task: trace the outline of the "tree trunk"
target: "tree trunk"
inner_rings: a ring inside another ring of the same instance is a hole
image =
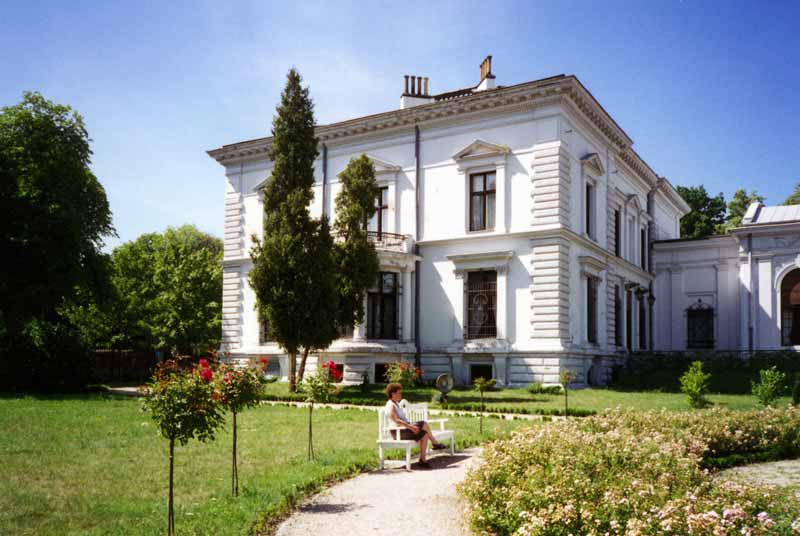
[[[232,461],[232,494],[234,497],[238,496],[238,474],[237,451],[237,416],[236,412],[233,412],[233,438]]]
[[[294,353],[288,353],[289,365],[289,371],[288,376],[289,386],[289,392],[296,392],[296,359],[297,355],[295,351]]]
[[[566,418],[568,414],[568,390],[566,384],[564,385],[565,405],[565,411],[564,415],[566,420]]]
[[[174,438],[171,438],[169,448],[169,487],[168,510],[168,535],[171,536],[175,535],[174,520],[173,495],[174,456]]]
[[[484,408],[483,395],[483,391],[480,391],[480,398],[481,402],[480,405],[481,409],[480,418],[480,433],[482,436],[483,432],[483,422],[484,414],[483,416]]]
[[[312,432],[312,424],[313,404],[313,400],[309,406],[309,412],[308,435],[308,461],[313,461],[314,457],[313,447]]]
[[[309,352],[309,348],[304,348],[301,359],[300,366],[297,378],[297,384],[301,383],[303,380],[307,359]]]

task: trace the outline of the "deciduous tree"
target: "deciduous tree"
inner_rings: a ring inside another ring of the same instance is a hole
[[[709,196],[704,186],[690,187],[678,186],[677,190],[690,207],[692,211],[681,219],[681,238],[700,238],[712,235],[718,226],[725,222],[725,201],[722,192],[714,197]]]
[[[800,182],[795,187],[792,193],[788,196],[784,202],[784,205],[796,205],[800,204]]]
[[[741,221],[749,206],[754,202],[764,202],[765,198],[761,196],[754,190],[749,193],[744,189],[737,189],[727,206],[727,218],[725,224],[717,226],[717,232],[721,234],[741,225]]]

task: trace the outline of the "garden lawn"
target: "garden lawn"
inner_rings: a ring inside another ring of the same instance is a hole
[[[680,393],[619,391],[610,389],[586,389],[569,391],[569,408],[597,412],[618,407],[639,410],[660,410],[683,411],[690,410],[686,395]],[[538,394],[533,395],[523,388],[511,388],[485,392],[486,410],[494,412],[545,413],[561,411],[564,406],[564,396],[559,394],[551,395]],[[373,385],[364,393],[359,386],[345,387],[339,395],[330,401],[337,402],[373,405],[384,405],[386,400],[383,385]],[[709,398],[714,406],[736,410],[748,410],[762,407],[753,395],[711,394]],[[448,409],[461,410],[477,410],[480,402],[479,393],[469,388],[458,388],[448,394]],[[414,402],[430,402],[435,389],[427,388],[404,389],[404,398]],[[275,398],[290,398],[286,382],[277,382],[268,385],[268,395]],[[785,397],[778,400],[776,405],[787,405],[791,398]],[[430,404],[430,408],[442,408],[442,404]],[[301,395],[292,395],[300,401]]]
[[[0,534],[30,535],[67,534],[157,534],[166,530],[168,467],[168,442],[160,437],[148,415],[139,411],[141,399],[95,396],[67,398],[0,398],[0,457],[4,465],[0,488]],[[230,497],[231,436],[229,423],[226,431],[219,431],[216,442],[205,444],[194,441],[183,447],[176,447],[176,527],[178,534],[247,534],[285,512],[292,498],[329,480],[377,466],[377,415],[373,411],[317,409],[314,413],[315,447],[319,460],[313,463],[305,462],[308,409],[264,406],[243,412],[239,417],[240,497]],[[461,445],[478,442],[478,419],[460,417],[449,421]],[[520,426],[523,422],[492,419],[486,422],[487,429],[494,433]]]

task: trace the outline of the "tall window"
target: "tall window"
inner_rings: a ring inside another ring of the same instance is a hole
[[[595,232],[593,219],[594,209],[594,192],[595,188],[592,184],[587,182],[585,190],[585,228],[587,236],[593,239],[595,238]]]
[[[638,309],[639,341],[639,350],[647,350],[646,326],[646,322],[645,301],[642,294],[638,299]]]
[[[714,349],[714,311],[712,306],[699,300],[691,305],[687,311],[687,349]]]
[[[623,339],[622,328],[623,324],[622,311],[622,302],[621,293],[619,285],[615,285],[614,303],[615,319],[614,333],[615,337],[615,345],[618,347],[622,346]]]
[[[625,320],[626,324],[626,349],[631,350],[632,348],[632,294],[630,290],[627,290],[625,294],[626,294],[626,316]]]
[[[496,287],[497,275],[496,271],[472,271],[468,273],[466,294],[467,314],[466,339],[493,338],[497,336],[496,319]]]
[[[640,264],[643,270],[647,269],[646,263],[647,253],[646,231],[643,227],[640,231]]]
[[[621,257],[621,215],[619,210],[614,210],[614,238],[615,242],[614,247],[614,253],[617,257]]]
[[[268,320],[264,318],[265,319],[260,319],[259,326],[259,344],[263,345],[273,341],[270,330],[270,326]]]
[[[489,230],[494,229],[495,223],[496,176],[495,172],[474,174],[470,176],[470,231]]]
[[[597,344],[597,291],[598,283],[596,279],[592,277],[587,277],[587,341],[593,344]]]
[[[367,335],[368,339],[397,339],[397,274],[390,272],[380,272],[377,285],[368,292]]]
[[[376,198],[376,211],[369,223],[368,230],[377,233],[379,240],[383,233],[387,232],[388,228],[388,187],[381,187]]]
[[[796,269],[785,276],[781,285],[782,343],[785,346],[793,346],[800,345],[800,269]]]

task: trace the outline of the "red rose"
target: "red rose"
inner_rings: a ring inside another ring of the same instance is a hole
[[[208,367],[202,369],[201,374],[202,379],[207,382],[211,381],[213,377],[213,373]]]
[[[422,370],[420,368],[416,368],[415,372],[416,376],[421,376],[422,374]]]
[[[207,359],[200,359],[199,361],[199,365],[204,368],[208,368],[209,367],[209,363]]]
[[[267,358],[263,356],[261,358],[261,363],[262,365],[266,365],[267,363]]]

